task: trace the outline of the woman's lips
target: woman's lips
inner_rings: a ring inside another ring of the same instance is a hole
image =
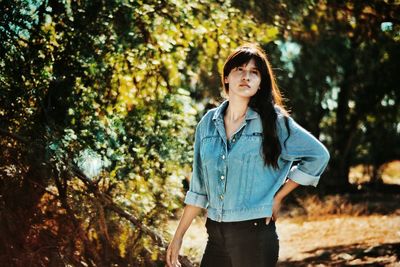
[[[238,86],[242,86],[243,87],[244,86],[249,88],[251,87],[247,84],[241,84]]]

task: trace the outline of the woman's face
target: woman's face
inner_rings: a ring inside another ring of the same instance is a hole
[[[255,60],[251,59],[248,63],[237,67],[232,69],[227,77],[225,77],[224,81],[229,84],[229,97],[233,94],[245,98],[249,98],[255,95],[260,86],[261,81],[261,77],[260,73],[255,64]]]

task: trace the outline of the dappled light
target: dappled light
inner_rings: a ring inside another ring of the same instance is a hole
[[[164,266],[166,251],[181,215],[192,174],[195,129],[201,117],[224,100],[220,74],[226,57],[243,42],[255,42],[264,49],[274,68],[277,83],[285,98],[285,105],[294,119],[323,143],[330,152],[330,160],[317,188],[301,187],[292,192],[283,203],[277,225],[281,244],[279,266],[388,265],[399,261],[399,245],[400,129],[399,66],[400,44],[399,3],[391,1],[206,1],[175,0],[171,1],[42,1],[5,1],[0,4],[0,266]],[[207,241],[204,224],[207,217],[205,212],[194,221],[186,236],[180,259],[183,267],[198,266]]]

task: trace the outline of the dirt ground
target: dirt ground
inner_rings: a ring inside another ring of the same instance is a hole
[[[278,218],[276,225],[280,243],[280,250],[278,266],[400,266],[400,215],[394,214],[392,215],[380,215],[358,216],[340,215],[324,216],[324,218],[316,220],[285,218]],[[207,241],[207,235],[205,227],[205,216],[199,216],[194,221],[186,233],[183,243],[181,254],[188,256],[195,264],[199,263]],[[167,231],[173,235],[179,221],[175,220],[170,222]]]

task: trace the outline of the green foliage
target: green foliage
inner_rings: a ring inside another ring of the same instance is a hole
[[[32,262],[42,265],[88,265],[155,266],[162,258],[162,249],[138,227],[124,219],[107,205],[97,192],[101,193],[133,215],[142,224],[157,229],[181,207],[191,170],[194,127],[205,107],[220,97],[220,71],[228,53],[243,41],[255,41],[264,45],[275,68],[280,86],[294,108],[298,121],[327,144],[332,154],[332,162],[328,181],[345,184],[349,165],[360,162],[379,165],[398,156],[399,111],[398,76],[394,76],[399,56],[399,24],[394,15],[399,6],[382,1],[345,2],[329,1],[133,1],[4,1],[0,2],[0,134],[0,235],[1,265],[21,265]],[[90,184],[70,169],[73,164],[77,166],[89,177]],[[15,228],[15,221],[22,222],[20,228]]]
[[[276,28],[263,24],[257,24],[250,14],[242,14],[228,3],[210,2],[179,1],[66,1],[1,2],[0,34],[1,39],[0,80],[2,91],[0,98],[0,126],[3,131],[1,165],[1,233],[3,239],[0,249],[7,252],[0,260],[2,264],[8,265],[17,260],[22,264],[33,261],[40,265],[78,265],[82,262],[95,266],[118,264],[136,266],[148,266],[162,257],[151,239],[135,226],[121,218],[104,204],[102,200],[71,171],[71,165],[76,164],[100,191],[133,215],[144,225],[157,228],[181,206],[185,190],[182,183],[189,178],[191,169],[193,133],[202,106],[193,101],[211,92],[212,98],[219,95],[219,70],[227,53],[241,41],[250,40],[268,42],[277,36]],[[25,222],[23,230],[12,229],[10,221]],[[43,249],[52,243],[56,250]],[[70,237],[72,242],[65,242],[64,234]]]
[[[275,22],[279,30],[279,40],[266,46],[268,51],[273,51],[271,58],[274,66],[284,66],[283,70],[278,70],[278,82],[293,109],[296,120],[302,124],[325,143],[331,152],[331,160],[324,178],[321,184],[336,186],[348,186],[348,175],[350,166],[361,163],[374,165],[377,170],[383,163],[399,158],[400,152],[398,148],[399,138],[399,92],[397,88],[400,77],[393,74],[397,72],[400,47],[399,37],[400,31],[399,21],[395,14],[400,11],[399,4],[388,1],[322,1],[245,1],[233,1],[244,11],[255,10],[255,16],[266,22]],[[275,14],[279,14],[277,21],[273,20]],[[272,12],[261,12],[269,9]],[[372,179],[378,180],[379,176]]]

